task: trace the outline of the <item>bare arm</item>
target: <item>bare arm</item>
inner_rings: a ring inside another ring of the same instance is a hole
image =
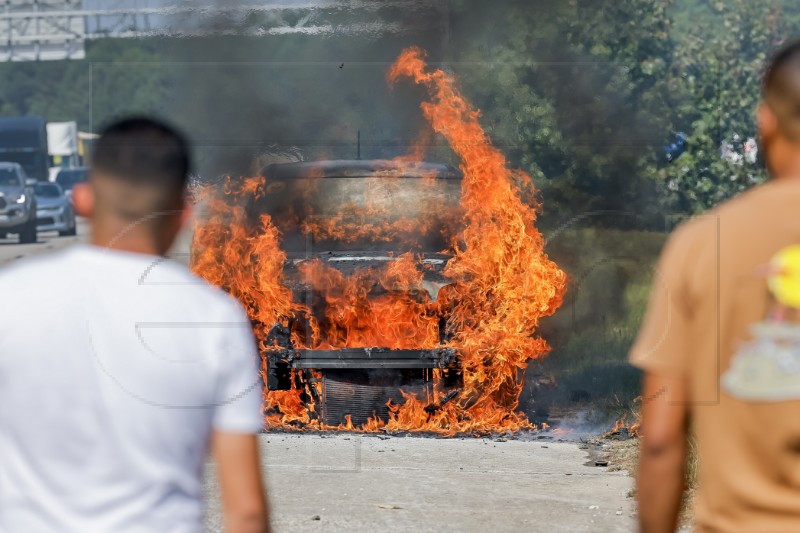
[[[270,533],[269,517],[261,471],[261,466],[257,436],[252,434],[239,434],[214,431],[212,438],[212,450],[217,467],[225,526],[225,531],[229,533]]]
[[[687,445],[687,392],[684,380],[647,372],[644,383],[642,419],[642,444],[637,483],[640,529],[642,533],[673,533],[677,527],[685,481],[685,465]]]

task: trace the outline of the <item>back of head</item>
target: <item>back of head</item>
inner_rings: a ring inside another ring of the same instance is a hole
[[[781,48],[773,57],[765,73],[763,87],[763,99],[775,115],[781,134],[791,141],[796,142],[800,141],[800,40],[796,40]]]
[[[103,129],[93,148],[91,182],[95,195],[94,209],[97,214],[109,216],[131,221],[140,221],[144,218],[153,218],[181,208],[190,165],[188,144],[182,135],[171,127],[159,121],[143,117],[132,117],[112,123]]]

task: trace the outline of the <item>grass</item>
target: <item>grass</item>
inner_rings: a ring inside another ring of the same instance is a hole
[[[636,476],[640,453],[641,437],[624,441],[610,441],[605,445],[609,455],[609,471],[626,471],[632,476]],[[690,436],[688,443],[687,459],[685,472],[686,480],[686,486],[683,497],[682,510],[679,524],[683,527],[690,527],[692,520],[692,509],[697,486],[698,460],[697,445],[694,437]],[[635,490],[630,496],[635,496]]]
[[[664,233],[591,228],[580,228],[563,231],[552,237],[547,246],[548,254],[568,273],[570,281],[564,303],[558,313],[542,321],[540,332],[552,346],[552,352],[542,361],[530,366],[529,377],[554,375],[555,386],[546,390],[536,390],[523,399],[523,406],[528,411],[580,409],[593,411],[599,423],[603,418],[612,423],[628,409],[640,390],[640,372],[627,363],[627,354],[638,333],[648,298],[655,265],[665,238]]]
[[[539,364],[533,366],[531,372],[555,376],[555,385],[551,390],[537,392],[531,401],[556,413],[580,411],[582,420],[595,425],[598,433],[609,430],[614,421],[626,414],[630,423],[637,419],[638,409],[635,399],[640,393],[640,372],[627,363],[627,354],[636,337],[645,311],[657,259],[666,237],[663,233],[585,228],[565,231],[549,243],[548,252],[570,276],[570,286],[563,306],[555,315],[542,324],[542,333],[553,347],[551,354]],[[611,470],[625,470],[635,477],[639,458],[640,438],[626,440],[603,439],[603,445],[609,456]],[[690,438],[686,469],[686,489],[681,520],[682,527],[690,524],[692,504],[697,482],[698,457],[694,438]]]
[[[553,347],[551,354],[541,362],[530,366],[529,375],[553,375],[556,383],[551,389],[534,391],[528,401],[532,406],[555,413],[580,412],[582,420],[596,427],[599,433],[609,430],[615,421],[626,415],[631,423],[637,418],[638,407],[634,399],[640,395],[640,372],[627,363],[627,355],[636,337],[645,311],[657,259],[667,236],[663,233],[583,228],[564,231],[548,243],[548,253],[570,276],[570,283],[564,305],[554,316],[543,322],[541,332]],[[604,440],[603,444],[609,455],[610,470],[624,470],[635,476],[639,458],[640,438],[626,440]],[[690,525],[692,503],[696,488],[698,459],[695,441],[690,437],[686,473],[686,488],[681,526]]]

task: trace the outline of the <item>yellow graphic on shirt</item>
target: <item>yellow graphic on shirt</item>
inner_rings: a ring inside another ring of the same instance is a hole
[[[778,302],[782,305],[796,309],[800,308],[800,245],[794,245],[785,248],[778,252],[769,263],[770,271],[768,278],[768,287]]]
[[[730,369],[721,376],[721,383],[728,394],[741,400],[756,402],[772,402],[800,400],[800,323],[798,319],[800,307],[800,245],[793,245],[780,250],[770,261],[766,270],[768,288],[775,300],[775,305],[766,319],[751,326],[752,340],[744,344],[732,359]]]

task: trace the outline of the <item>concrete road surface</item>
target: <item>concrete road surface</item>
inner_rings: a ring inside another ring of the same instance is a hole
[[[489,532],[634,532],[633,501],[628,495],[632,487],[632,479],[624,473],[586,465],[589,459],[586,450],[579,449],[578,443],[534,440],[438,439],[415,437],[384,437],[341,434],[319,435],[269,434],[260,436],[275,530],[279,532]],[[207,502],[207,526],[210,531],[222,531],[213,465],[209,465],[205,490]]]
[[[535,440],[443,439],[336,434],[324,435],[264,434],[261,441],[275,528],[279,532],[484,532],[495,533],[508,531],[621,532],[634,531],[633,500],[628,497],[633,481],[627,475],[588,465],[588,454],[576,443]],[[40,234],[37,244],[19,245],[14,237],[0,240],[0,266],[22,257],[55,250],[87,238],[87,225],[80,220],[77,237],[58,237],[56,233]],[[212,464],[205,485],[208,530],[221,531],[222,521]],[[187,262],[189,237],[185,234],[172,254],[175,259]]]

